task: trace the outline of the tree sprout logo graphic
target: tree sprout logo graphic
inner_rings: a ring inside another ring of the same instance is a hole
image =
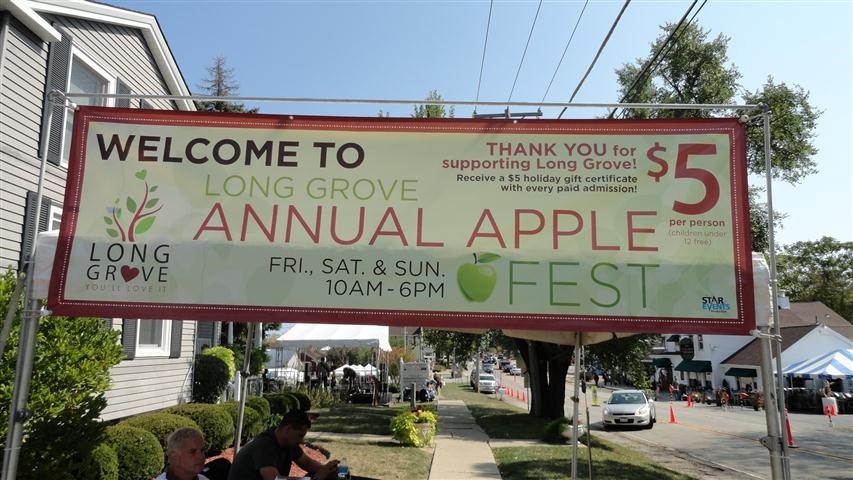
[[[474,262],[461,265],[457,271],[457,281],[460,289],[466,299],[472,302],[484,302],[490,297],[495,287],[497,279],[497,274],[494,268],[488,264],[500,258],[499,255],[492,253],[481,253],[478,255],[474,252]]]
[[[134,177],[144,183],[144,193],[141,201],[137,202],[133,197],[127,196],[124,203],[129,218],[123,218],[123,211],[120,204],[121,197],[116,198],[114,206],[107,207],[108,216],[103,217],[106,227],[106,232],[109,237],[119,239],[123,242],[135,242],[138,235],[145,233],[152,227],[156,218],[155,214],[163,208],[159,198],[152,195],[159,189],[157,185],[150,186],[146,178],[148,172],[144,169],[135,173]]]

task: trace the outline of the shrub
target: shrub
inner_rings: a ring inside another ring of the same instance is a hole
[[[241,434],[241,441],[245,441],[253,438],[259,434],[264,430],[265,425],[259,413],[247,404],[244,409],[243,428]],[[218,405],[222,408],[229,414],[235,427],[236,434],[236,424],[239,412],[239,404],[235,401],[231,401]]]
[[[107,326],[103,319],[59,317],[43,317],[39,323],[29,396],[27,407],[32,415],[27,422],[18,465],[18,479],[57,478],[88,455],[102,436],[104,427],[98,419],[106,404],[104,393],[109,387],[109,369],[120,362],[122,350],[118,340],[119,333]],[[15,376],[15,368],[20,340],[22,301],[18,301],[5,350],[0,357],[0,443],[7,437],[8,416]],[[5,315],[15,283],[15,273],[13,268],[0,276],[0,312]]]
[[[116,454],[118,462],[119,480],[147,480],[155,476],[164,468],[164,455],[159,443],[154,435],[147,431],[139,428],[122,425],[115,425],[106,428],[107,443],[112,447]]]
[[[119,423],[119,425],[124,425],[143,429],[153,434],[158,440],[163,450],[165,451],[167,438],[171,433],[180,428],[187,427],[191,427],[199,429],[198,425],[190,418],[170,413],[157,412],[129,418]]]
[[[298,400],[299,404],[298,409],[304,411],[309,411],[312,406],[311,400],[305,391],[293,391],[287,392]]]
[[[269,360],[269,356],[266,352],[265,348],[252,347],[250,355],[250,359],[249,374],[252,376],[257,376],[261,375],[266,365]],[[235,364],[241,366],[244,364],[245,348],[246,350],[245,344],[236,343],[229,346],[233,353],[234,354]]]
[[[119,467],[117,454],[113,448],[107,443],[101,443],[94,447],[79,465],[71,468],[75,471],[71,474],[73,478],[80,480],[118,480],[119,476]]]
[[[234,424],[231,417],[224,409],[217,405],[194,403],[167,408],[165,412],[179,415],[190,418],[197,424],[204,435],[209,453],[217,453],[233,443],[234,437]]]
[[[228,368],[225,362],[219,358],[211,355],[200,354],[196,356],[193,383],[193,398],[195,402],[204,403],[215,403],[218,401],[229,382]]]
[[[222,346],[217,346],[204,349],[201,353],[203,355],[209,355],[221,359],[227,365],[229,374],[229,380],[234,377],[236,372],[234,352],[229,348]]]
[[[319,389],[312,390],[308,390],[306,394],[309,399],[309,406],[312,406],[316,408],[327,408],[335,406],[340,403],[339,401],[339,397],[330,391]]]
[[[298,399],[297,399],[288,393],[277,393],[273,394],[267,394],[263,397],[268,400],[271,414],[282,415],[293,409],[298,409],[299,405]]]
[[[433,441],[436,429],[438,418],[433,412],[417,410],[413,412],[404,412],[392,418],[390,425],[393,434],[393,438],[399,441],[402,445],[407,446],[421,447],[431,445]]]
[[[545,442],[555,444],[565,443],[567,439],[563,434],[564,431],[571,426],[571,420],[566,417],[560,417],[546,424],[541,439]]]
[[[250,406],[260,414],[263,421],[265,421],[271,412],[271,407],[269,401],[263,397],[259,396],[247,396],[246,404]]]

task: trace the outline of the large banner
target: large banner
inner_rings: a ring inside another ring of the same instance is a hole
[[[660,121],[407,119],[302,117],[138,110],[81,107],[76,112],[64,209],[49,306],[57,314],[74,315],[282,322],[288,321],[592,331],[746,333],[754,324],[744,130],[734,119]]]

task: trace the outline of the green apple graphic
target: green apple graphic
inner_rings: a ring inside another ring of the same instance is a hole
[[[495,287],[497,278],[495,268],[487,264],[500,258],[499,255],[491,253],[483,253],[478,256],[475,252],[474,257],[474,263],[464,264],[460,266],[457,272],[457,279],[459,287],[465,298],[470,301],[477,302],[483,302],[489,298]]]

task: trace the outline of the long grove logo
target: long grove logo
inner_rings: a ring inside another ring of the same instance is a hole
[[[168,265],[171,255],[169,244],[152,244],[140,242],[139,238],[151,229],[155,222],[157,213],[165,206],[155,194],[158,189],[158,185],[150,185],[146,179],[148,172],[144,169],[134,173],[134,178],[143,183],[141,200],[130,195],[125,197],[123,204],[121,197],[117,197],[113,205],[108,207],[106,214],[103,218],[106,236],[117,241],[110,243],[92,243],[86,276],[89,281],[86,286],[87,290],[139,293],[165,292],[165,284],[168,279]]]

